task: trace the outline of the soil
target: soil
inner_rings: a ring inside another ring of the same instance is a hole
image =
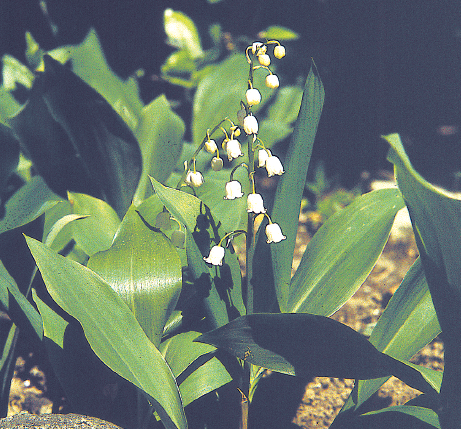
[[[417,250],[412,231],[404,212],[398,216],[389,240],[379,260],[363,285],[351,299],[331,317],[348,326],[368,336],[392,295],[398,287],[408,269],[417,257]],[[67,412],[65,399],[60,396],[59,390],[54,389],[53,384],[46,376],[47,370],[39,357],[25,347],[23,355],[17,358],[15,372],[11,387],[8,416],[24,411],[35,414],[41,414],[55,412]],[[328,428],[343,405],[353,387],[353,380],[318,377],[310,381],[305,388],[301,403],[292,422],[294,427],[311,428]],[[397,378],[391,378],[370,401],[372,409],[378,409],[392,405],[402,404],[417,396],[419,392],[407,386]],[[443,342],[437,337],[413,358],[412,362],[439,370],[443,370]],[[301,214],[299,227],[294,269],[295,269],[311,236],[308,230],[308,218]]]

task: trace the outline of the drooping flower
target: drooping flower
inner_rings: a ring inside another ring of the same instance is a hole
[[[271,155],[267,159],[265,163],[265,166],[268,174],[268,178],[274,175],[281,175],[284,173],[283,166],[279,158]]]
[[[271,154],[270,150],[266,149],[259,149],[258,154],[258,167],[264,167],[266,161]]]
[[[272,89],[279,87],[279,80],[276,74],[270,74],[266,76],[265,81],[266,86]]]
[[[233,180],[234,181],[227,182],[225,186],[226,194],[227,195],[223,198],[229,200],[242,197],[245,194],[243,194],[240,182]]]
[[[205,150],[210,153],[215,153],[217,149],[217,146],[215,140],[209,139],[205,144]]]
[[[247,212],[260,213],[265,213],[266,209],[264,208],[264,204],[263,199],[261,195],[257,193],[252,193],[248,195],[247,200]]]
[[[257,134],[258,132],[258,123],[256,117],[252,115],[249,115],[244,118],[243,124],[244,128],[246,134],[250,135],[251,134]]]
[[[263,43],[258,41],[252,44],[252,53],[253,55],[256,54],[256,53],[259,49],[260,48],[263,46]]]
[[[222,158],[214,157],[213,157],[211,161],[211,166],[214,171],[220,171],[223,167],[223,162]]]
[[[267,238],[267,243],[277,243],[287,238],[282,233],[280,226],[276,223],[270,223],[266,226],[265,230]]]
[[[246,100],[248,105],[251,106],[259,104],[261,101],[261,95],[258,89],[255,88],[251,88],[246,91]]]
[[[208,263],[214,265],[222,265],[222,261],[224,257],[225,253],[225,249],[218,245],[214,245],[211,249],[208,257],[204,257],[203,259]]]
[[[280,59],[284,57],[286,53],[285,47],[281,45],[276,45],[274,49],[274,56],[279,59]]]
[[[233,161],[231,160],[239,157],[239,156],[243,156],[243,153],[241,151],[241,145],[239,141],[235,139],[231,139],[233,140],[228,140],[226,144],[226,150],[229,161]]]
[[[259,55],[258,56],[258,60],[261,65],[267,67],[270,65],[270,59],[269,55],[265,54],[261,54]]]
[[[190,171],[189,171],[186,176],[185,183],[193,187],[199,187],[203,184],[204,180],[204,179],[201,173],[197,171],[196,172]]]

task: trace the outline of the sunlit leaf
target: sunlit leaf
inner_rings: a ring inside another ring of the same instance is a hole
[[[324,88],[316,70],[311,68],[305,84],[303,97],[300,110],[288,151],[284,167],[285,172],[282,176],[278,185],[271,215],[272,221],[279,223],[287,239],[282,242],[271,246],[272,262],[276,292],[279,305],[282,311],[293,311],[288,309],[287,304],[290,293],[289,288],[291,276],[291,266],[295,244],[301,200],[304,188],[310,158],[324,99]]]
[[[119,295],[131,310],[148,337],[155,345],[159,345],[165,323],[175,307],[181,288],[181,262],[176,249],[164,234],[146,225],[141,217],[132,206],[125,216],[116,235],[112,246],[107,250],[93,255],[88,262],[88,266],[102,277]]]
[[[270,26],[265,30],[259,33],[259,37],[264,38],[271,40],[285,41],[288,40],[295,40],[299,38],[299,35],[295,32],[285,27],[279,26]]]
[[[156,410],[162,418],[162,422],[169,428],[185,428],[186,424],[179,394],[173,375],[161,355],[142,330],[131,311],[111,287],[89,269],[57,254],[47,247],[34,239],[26,237],[27,242],[36,261],[48,291],[57,304],[80,322],[90,345],[95,353],[107,366],[145,392],[150,396]]]
[[[357,290],[371,271],[383,249],[388,237],[396,214],[404,205],[400,192],[396,188],[374,191],[362,196],[341,211],[330,217],[314,236],[305,251],[300,264],[291,282],[289,299],[286,307],[288,312],[304,312],[323,315],[330,315],[340,308]]]
[[[107,250],[111,245],[115,234],[120,224],[120,220],[114,210],[107,203],[103,201],[85,194],[69,193],[68,198],[73,214],[88,216],[87,217],[71,224],[72,232],[72,236],[78,245],[90,256],[99,251]]]

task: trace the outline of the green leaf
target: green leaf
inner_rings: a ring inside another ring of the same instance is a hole
[[[240,317],[224,326],[201,336],[195,340],[223,348],[240,359],[259,366],[290,375],[313,376],[326,376],[344,378],[374,378],[389,374],[388,357],[379,352],[362,336],[347,326],[326,317],[308,314],[274,314],[262,313]]]
[[[142,161],[139,146],[132,132],[106,101],[94,90],[64,66],[50,57],[45,55],[45,72],[38,77],[31,91],[29,100],[24,109],[10,121],[14,130],[37,170],[54,192],[64,196],[68,190],[86,193],[107,201],[122,216],[130,205],[141,173]]]
[[[43,334],[43,329],[41,317],[35,309],[21,292],[13,278],[11,277],[1,261],[0,262],[0,301],[4,308],[4,309],[15,324],[26,332],[34,331],[38,338],[42,340]]]
[[[265,30],[259,33],[259,37],[269,39],[269,40],[274,39],[280,41],[291,40],[295,40],[299,38],[299,35],[295,32],[285,27],[279,26],[270,26]]]
[[[3,88],[9,91],[12,91],[16,89],[18,83],[25,87],[29,89],[32,87],[34,79],[34,74],[23,64],[15,58],[9,55],[4,55],[2,58],[2,66]]]
[[[29,237],[25,237],[44,280],[48,291],[57,304],[80,322],[90,345],[98,357],[112,370],[135,385],[151,397],[155,408],[167,428],[186,428],[186,422],[177,387],[173,375],[161,355],[142,330],[131,311],[111,287],[97,275],[87,268],[55,253],[44,245]]]
[[[418,259],[409,270],[401,284],[391,299],[373,331],[369,341],[380,351],[400,360],[408,360],[423,347],[440,333],[440,328],[424,274],[420,259]],[[355,393],[351,396],[356,398],[353,405],[357,408],[376,392],[387,379],[378,379],[374,380],[359,380],[355,387]],[[440,379],[437,384],[428,380],[436,390],[440,390]],[[342,409],[348,409],[352,404],[350,399],[347,406]],[[423,368],[414,366],[419,370]]]
[[[21,109],[22,106],[18,103],[11,93],[2,86],[0,86],[0,123],[5,125],[9,125],[8,120],[10,118],[16,116]]]
[[[362,415],[354,421],[355,428],[371,428],[376,429],[399,428],[406,429],[413,428],[422,429],[441,428],[438,417],[436,412],[427,408],[412,406],[402,405],[390,407],[380,410],[369,412]]]
[[[305,84],[303,97],[298,117],[285,162],[285,172],[282,176],[278,185],[271,216],[272,220],[280,225],[287,239],[280,243],[271,246],[272,264],[274,274],[275,288],[281,311],[289,311],[287,304],[290,294],[289,289],[293,255],[295,244],[301,200],[305,184],[307,172],[317,127],[324,101],[324,90],[323,85],[316,71],[311,68]]]
[[[56,204],[61,199],[49,189],[41,177],[35,176],[18,190],[5,204],[5,216],[0,221],[0,233],[22,226],[36,219]]]
[[[227,231],[223,230],[222,226],[218,224],[217,218],[201,200],[187,193],[166,187],[152,179],[152,183],[157,194],[170,213],[185,226],[194,239],[194,243],[186,242],[189,265],[192,265],[196,280],[202,276],[209,279],[211,288],[207,300],[218,326],[235,317],[235,313],[245,314],[245,308],[242,297],[240,266],[236,255],[230,244],[222,267],[207,266],[202,258],[208,256],[211,246],[217,244]]]
[[[291,282],[290,293],[286,308],[290,312],[306,312],[322,315],[331,315],[345,303],[357,290],[371,271],[387,240],[395,215],[404,205],[403,199],[397,189],[384,189],[371,192],[360,197],[344,209],[332,216],[328,220],[313,237],[305,251],[297,271]]]
[[[143,108],[140,117],[140,123],[135,133],[140,145],[143,159],[143,172],[134,199],[135,204],[146,198],[146,191],[152,191],[148,175],[153,177],[160,182],[164,183],[175,167],[182,150],[182,141],[185,129],[185,125],[181,118],[172,111],[165,96],[162,95]]]
[[[162,233],[147,225],[132,205],[124,218],[117,233],[110,249],[93,255],[88,262],[88,267],[100,275],[118,294],[132,311],[140,325],[150,340],[158,347],[166,321],[174,309],[181,290],[181,262],[177,251],[168,238]]]
[[[200,38],[196,27],[193,21],[188,16],[181,12],[173,10],[169,8],[164,11],[164,29],[168,37],[168,43],[180,49],[187,50],[191,58],[196,59],[203,57],[204,53],[201,47]]]
[[[401,190],[410,213],[420,256],[438,319],[444,335],[444,358],[445,364],[441,395],[442,408],[439,414],[443,427],[453,427],[458,424],[461,418],[461,411],[459,399],[461,395],[461,339],[459,335],[461,328],[461,316],[459,310],[461,303],[461,202],[459,196],[430,184],[413,168],[398,135],[394,134],[384,137],[391,146],[388,158],[394,165],[398,185]]]
[[[72,235],[74,239],[87,255],[91,256],[97,252],[107,250],[111,245],[115,234],[120,224],[120,220],[114,210],[106,202],[85,194],[72,193],[68,192],[68,197],[72,210],[73,214],[89,216],[77,222],[73,222],[71,226],[72,230]]]
[[[179,334],[167,340],[160,345],[159,349],[176,377],[178,382],[182,380],[179,386],[184,405],[185,406],[202,396],[233,380],[220,361],[212,355],[216,347],[193,342],[201,333],[191,331]]]

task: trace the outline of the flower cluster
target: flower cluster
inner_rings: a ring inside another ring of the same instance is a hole
[[[269,41],[265,43],[255,42],[246,49],[246,57],[250,67],[248,83],[248,88],[245,94],[245,100],[237,114],[238,124],[248,137],[248,150],[253,153],[249,160],[255,159],[254,154],[257,150],[257,165],[266,169],[268,177],[284,174],[283,165],[278,157],[273,155],[258,136],[259,127],[257,118],[252,111],[252,107],[258,105],[263,100],[260,91],[253,86],[253,75],[255,70],[262,69],[268,72],[265,81],[266,86],[272,89],[279,88],[279,79],[270,69],[271,59],[268,53],[268,45],[274,45],[273,56],[278,59],[285,57],[285,48],[277,41]],[[252,192],[247,195],[247,211],[250,216],[264,215],[269,220],[265,230],[268,243],[277,243],[285,239],[280,227],[277,223],[273,223],[265,208],[262,196],[255,191],[254,172],[254,165],[248,165],[241,163],[232,170],[229,181],[225,185],[225,200],[233,200],[244,196],[240,182],[232,178],[236,169],[240,167],[246,167],[248,171],[248,176],[252,186]],[[238,127],[231,122],[230,138],[225,130],[221,128],[225,135],[222,147],[225,151],[230,162],[242,156],[242,146],[237,138],[240,132]],[[225,254],[225,246],[223,246],[224,239],[243,232],[235,231],[228,234],[216,245],[211,248],[209,256],[204,258],[205,262],[214,265],[221,265]],[[208,131],[204,146],[206,151],[217,154],[211,162],[212,170],[220,170],[223,164],[219,156],[219,151],[215,141],[210,139],[210,134]]]

